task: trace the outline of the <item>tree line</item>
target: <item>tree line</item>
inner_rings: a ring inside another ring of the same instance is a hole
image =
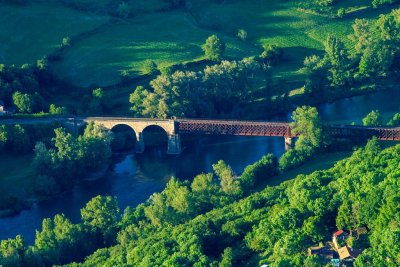
[[[0,262],[5,266],[35,266],[70,263],[65,266],[251,266],[265,264],[272,266],[323,266],[323,259],[317,256],[307,257],[307,248],[317,243],[329,240],[336,229],[352,230],[362,226],[369,229],[367,239],[357,245],[354,238],[346,241],[348,245],[362,247],[363,252],[356,260],[354,266],[396,266],[400,263],[398,257],[399,215],[398,202],[400,195],[397,184],[397,167],[400,163],[400,145],[382,150],[377,139],[372,139],[365,147],[355,150],[352,156],[336,164],[333,168],[299,176],[278,186],[268,186],[260,192],[251,192],[257,182],[273,179],[278,170],[277,160],[271,155],[265,156],[258,162],[248,167],[241,176],[235,176],[229,166],[222,161],[213,165],[214,173],[197,175],[192,182],[171,179],[164,190],[151,196],[148,201],[134,208],[127,207],[121,214],[115,198],[98,196],[90,201],[81,211],[81,222],[74,224],[62,215],[43,221],[42,229],[37,231],[35,245],[27,246],[21,236],[0,242]],[[81,263],[86,254],[96,250]]]
[[[131,104],[131,111],[137,116],[167,118],[172,116],[185,117],[204,117],[225,114],[231,114],[238,110],[241,104],[251,99],[251,95],[256,89],[254,84],[257,74],[263,73],[260,64],[253,59],[248,58],[238,61],[222,61],[221,63],[206,67],[203,71],[196,72],[192,71],[177,71],[169,75],[160,75],[150,82],[151,90],[139,85],[130,96],[129,100]]]
[[[345,45],[343,41],[336,37],[331,35],[326,39],[325,46],[325,52],[322,58],[316,55],[308,57],[304,60],[304,66],[303,70],[306,75],[305,92],[313,97],[325,99],[331,95],[340,94],[345,94],[353,89],[367,85],[377,86],[381,84],[386,84],[391,80],[396,81],[400,68],[399,62],[400,54],[399,46],[400,42],[400,11],[397,9],[388,14],[380,15],[377,20],[356,19],[353,25],[353,32],[350,37],[354,46],[349,50]]]

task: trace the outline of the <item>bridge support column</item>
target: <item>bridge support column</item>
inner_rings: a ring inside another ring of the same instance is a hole
[[[293,149],[295,144],[295,139],[292,137],[286,137],[284,138],[285,144],[285,151],[287,151]]]
[[[135,150],[136,153],[143,153],[145,148],[145,146],[142,132],[138,132],[140,133],[137,133],[137,140]]]
[[[172,134],[168,136],[168,147],[167,154],[172,154],[179,155],[181,152],[181,140],[179,134]]]

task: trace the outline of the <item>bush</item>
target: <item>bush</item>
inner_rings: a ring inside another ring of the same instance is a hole
[[[400,113],[395,113],[393,117],[388,123],[388,124],[386,125],[391,126],[395,127],[400,126]]]
[[[56,105],[52,104],[51,104],[49,108],[49,113],[52,114],[58,114],[56,115],[67,114],[68,112],[68,111],[66,107],[57,107]]]
[[[396,2],[398,0],[373,0],[372,3],[373,7],[376,8],[382,5],[392,4]]]
[[[64,37],[62,41],[62,47],[66,47],[71,45],[71,41],[69,37]]]
[[[268,45],[264,47],[264,50],[260,56],[260,57],[265,64],[272,65],[276,64],[281,61],[281,60],[283,56],[283,49],[275,45]]]
[[[202,48],[205,53],[206,58],[210,60],[217,61],[221,60],[222,57],[226,47],[224,42],[219,39],[216,35],[211,35],[213,36],[208,37],[205,43]]]
[[[346,13],[346,10],[344,8],[340,8],[339,10],[338,8],[337,15],[338,18],[343,18]]]
[[[293,149],[294,150],[289,150],[285,152],[282,156],[279,161],[279,167],[281,171],[284,171],[292,169],[299,166],[306,161],[309,157],[309,153],[305,150]]]
[[[158,67],[156,63],[154,61],[150,60],[146,60],[144,63],[143,67],[143,71],[144,73],[153,75],[154,74],[158,71]]]
[[[264,156],[257,162],[251,165],[247,166],[241,176],[240,180],[244,188],[249,189],[251,188],[263,179],[269,178],[278,174],[279,170],[278,169],[278,162],[276,157],[271,154],[267,154],[269,155]]]
[[[362,119],[363,126],[380,126],[384,123],[382,123],[382,118],[378,110],[373,110]]]
[[[237,36],[240,40],[245,41],[247,38],[247,32],[243,29],[239,29],[237,35]]]

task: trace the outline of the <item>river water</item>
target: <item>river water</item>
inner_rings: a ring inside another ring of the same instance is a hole
[[[80,209],[93,197],[99,195],[107,195],[116,196],[122,210],[127,206],[135,206],[145,201],[153,192],[161,192],[172,175],[182,180],[191,179],[197,174],[212,171],[212,164],[222,159],[228,163],[236,173],[240,174],[246,166],[256,161],[267,153],[272,153],[279,157],[284,151],[284,142],[282,137],[226,137],[201,137],[195,142],[184,143],[184,152],[179,156],[166,156],[162,148],[147,150],[143,155],[127,154],[115,155],[108,174],[98,180],[85,181],[77,185],[73,190],[56,197],[36,203],[31,209],[23,211],[14,217],[0,219],[0,239],[13,238],[18,234],[22,234],[28,243],[33,243],[36,229],[40,229],[43,218],[52,217],[58,213],[63,213],[74,222],[79,221]],[[349,123],[353,122],[360,123],[362,118],[373,109],[379,109],[385,118],[389,118],[394,113],[400,111],[400,90],[393,90],[340,100],[329,104],[324,104],[318,107],[322,120],[337,123]]]

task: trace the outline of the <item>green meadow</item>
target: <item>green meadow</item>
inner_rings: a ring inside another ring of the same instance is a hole
[[[157,13],[148,14],[128,20],[119,21],[110,25],[99,32],[78,42],[65,52],[61,61],[55,64],[54,69],[60,76],[82,86],[88,86],[92,84],[103,86],[117,83],[120,79],[120,71],[129,70],[136,75],[142,75],[143,62],[149,59],[154,61],[161,67],[191,61],[203,59],[203,53],[201,46],[204,41],[212,32],[193,25],[191,16],[180,11],[171,11],[161,16]],[[253,55],[257,51],[253,46],[225,35],[227,43],[226,56],[235,58]]]
[[[31,64],[59,48],[64,37],[73,36],[79,33],[93,29],[108,21],[108,17],[102,16],[91,16],[85,13],[63,7],[57,4],[49,4],[48,2],[42,4],[38,3],[22,6],[0,3],[0,63],[20,65],[27,63]]]
[[[349,14],[341,19],[330,16],[316,14],[299,8],[299,0],[275,1],[256,0],[240,1],[224,1],[220,3],[208,0],[192,1],[185,9],[169,10],[166,1],[159,0],[143,1],[127,1],[127,9],[131,12],[129,18],[121,19],[113,17],[105,12],[112,1],[75,0],[64,6],[56,0],[53,4],[36,2],[22,6],[0,3],[0,63],[21,65],[34,62],[59,48],[64,37],[80,37],[62,52],[60,59],[52,64],[52,70],[59,77],[81,87],[110,86],[119,82],[121,71],[127,70],[134,76],[143,75],[143,63],[147,60],[153,60],[161,67],[200,60],[204,57],[201,46],[209,35],[216,34],[227,43],[226,59],[235,59],[258,55],[262,50],[263,45],[274,44],[284,48],[285,61],[274,69],[274,76],[292,90],[302,86],[303,76],[299,71],[306,56],[322,53],[323,43],[328,34],[334,34],[349,43],[348,35],[352,32],[351,26],[355,18],[374,18],[385,10],[371,8],[368,0],[352,1],[340,1],[334,8],[345,7]],[[240,40],[236,37],[238,29],[244,29],[247,33],[247,40]]]

